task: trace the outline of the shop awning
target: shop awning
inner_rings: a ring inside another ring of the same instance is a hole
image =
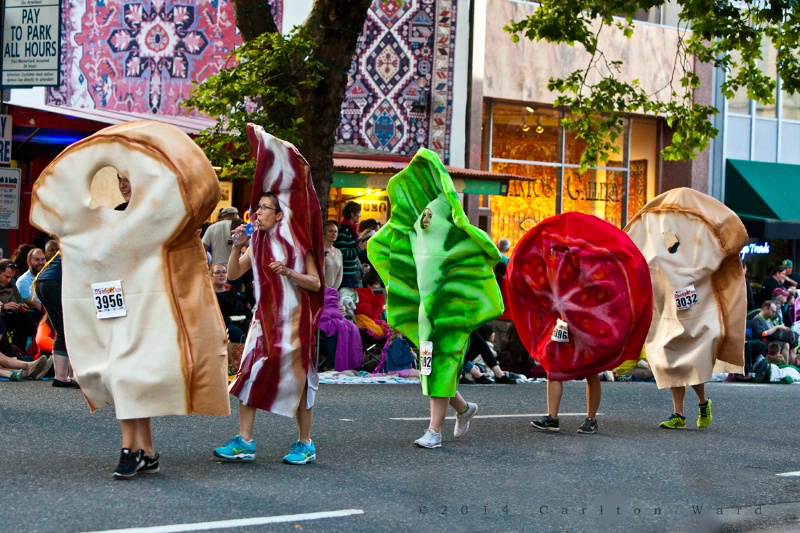
[[[727,159],[726,166],[725,204],[738,214],[751,236],[765,238],[800,239],[800,202],[794,191],[800,190],[800,165],[796,165]]]
[[[334,154],[334,170],[332,187],[386,189],[389,179],[407,166],[412,158],[393,156],[371,156],[355,157],[351,154]],[[452,178],[457,192],[469,194],[490,194],[507,195],[509,180],[518,178],[512,175],[455,167],[445,166]]]

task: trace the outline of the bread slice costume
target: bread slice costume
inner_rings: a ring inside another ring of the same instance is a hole
[[[226,334],[207,267],[206,256],[196,231],[215,209],[220,191],[216,174],[204,154],[188,136],[173,126],[151,121],[138,121],[106,128],[68,147],[44,170],[34,186],[30,218],[33,225],[57,237],[61,249],[63,274],[62,292],[65,335],[74,372],[91,410],[114,406],[118,419],[191,414],[228,415]],[[92,284],[120,280],[127,315],[99,320]],[[95,173],[110,166],[131,182],[132,194],[127,210],[114,210],[121,197],[115,186],[91,194]]]
[[[653,316],[646,343],[646,354],[659,388],[697,385],[710,380],[716,363],[718,371],[741,373],[744,360],[746,305],[744,274],[739,255],[748,238],[745,228],[734,212],[714,198],[688,188],[677,188],[669,191],[651,200],[633,218],[625,230],[643,253],[649,265],[654,295]]]

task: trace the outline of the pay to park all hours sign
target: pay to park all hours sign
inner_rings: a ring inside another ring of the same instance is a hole
[[[19,216],[21,169],[17,168],[4,168],[0,167],[0,229],[17,229],[19,222]]]
[[[6,88],[44,86],[55,86],[59,84],[60,28],[60,2],[56,0],[5,0],[2,46],[2,86]]]

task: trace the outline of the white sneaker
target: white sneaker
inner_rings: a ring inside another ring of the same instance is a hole
[[[454,437],[458,438],[464,435],[469,428],[470,422],[477,412],[478,408],[477,404],[468,402],[468,409],[465,413],[457,415],[454,431]]]
[[[425,432],[422,437],[414,441],[417,446],[430,449],[435,448],[441,447],[441,443],[442,439],[441,433],[438,433],[433,430],[429,428]]]

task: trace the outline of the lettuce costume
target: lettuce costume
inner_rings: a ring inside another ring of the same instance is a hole
[[[470,333],[479,326],[499,316],[503,311],[502,297],[493,272],[493,266],[500,261],[500,253],[486,233],[471,225],[462,208],[452,180],[435,152],[421,148],[407,167],[388,182],[388,194],[391,206],[391,219],[368,242],[368,257],[386,285],[388,323],[419,347],[421,341],[431,341],[433,345],[432,370],[430,376],[420,376],[424,395],[438,397],[454,397]],[[433,211],[428,229],[422,229],[421,222],[426,207]]]

